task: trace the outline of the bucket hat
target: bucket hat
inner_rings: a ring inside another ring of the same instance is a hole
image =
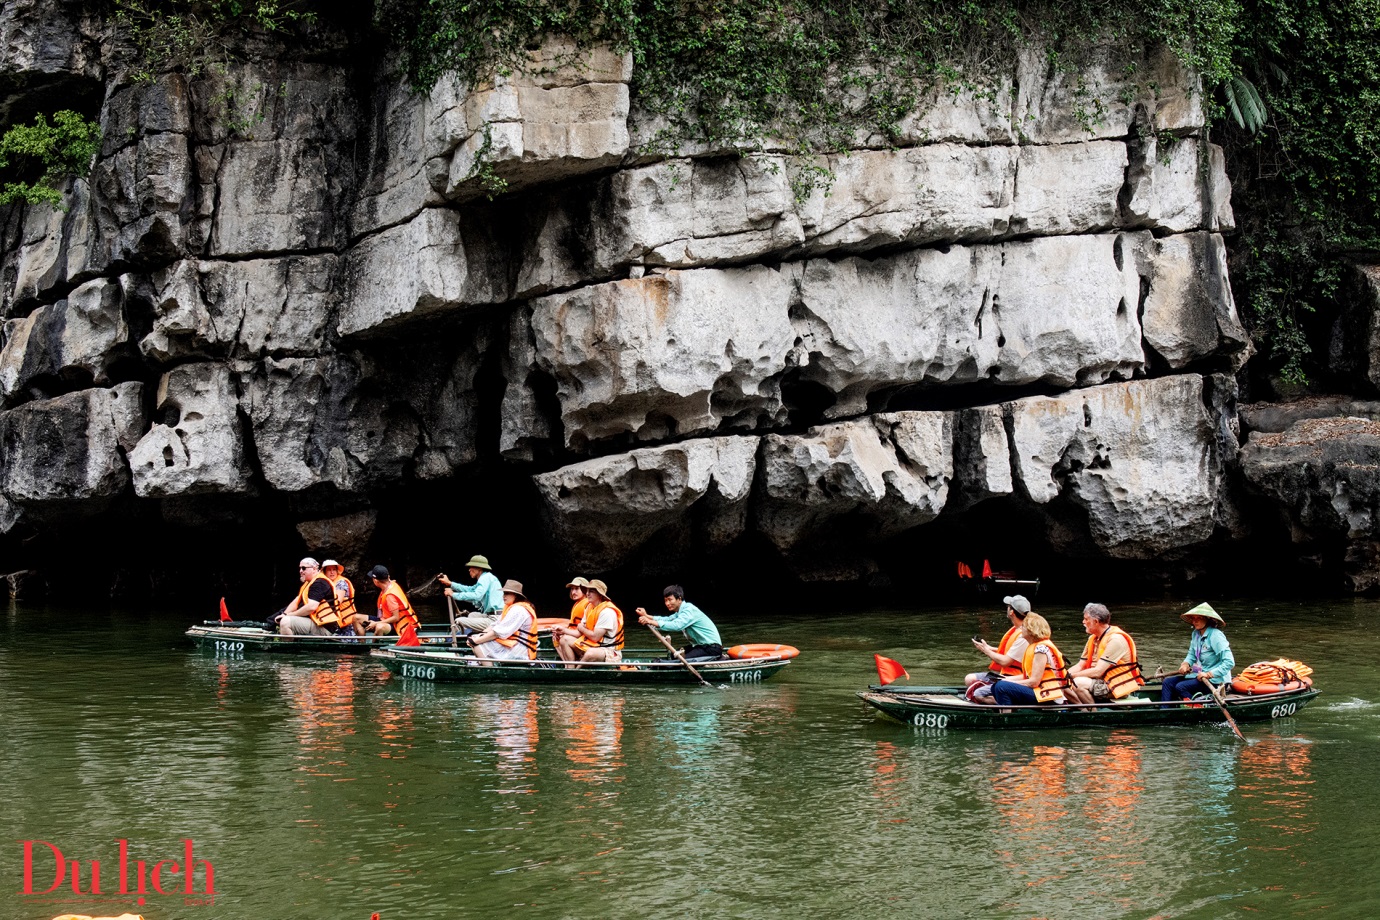
[[[577,576],[564,586],[568,588],[573,587],[586,588],[589,586],[590,582],[582,577]]]
[[[525,595],[522,583],[515,580],[510,579],[505,582],[502,588],[503,593],[509,593],[514,594],[525,599]]]
[[[602,596],[608,598],[608,589],[606,584],[602,580],[594,579],[587,582],[587,587],[591,590],[595,591]]]

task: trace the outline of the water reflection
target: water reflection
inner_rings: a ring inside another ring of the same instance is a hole
[[[1240,754],[1238,786],[1240,797],[1250,805],[1247,838],[1251,847],[1261,849],[1288,850],[1308,842],[1305,838],[1317,829],[1313,808],[1313,778],[1311,745],[1302,739],[1276,736],[1267,736],[1253,740]]]
[[[572,765],[567,771],[571,779],[581,783],[596,784],[621,781],[621,776],[617,775],[624,765],[622,758],[623,710],[626,698],[620,693],[610,695],[606,693],[595,696],[574,698],[568,705],[556,707],[554,711],[566,739],[565,755]]]
[[[533,794],[538,771],[536,752],[540,734],[538,722],[540,694],[534,690],[509,694],[485,694],[473,696],[468,707],[469,726],[477,736],[490,742],[496,758],[495,780],[497,785],[491,790],[503,794]]]
[[[355,709],[355,676],[352,664],[347,660],[340,660],[332,665],[309,668],[287,665],[281,666],[277,673],[290,710],[295,717],[294,727],[302,770],[313,776],[329,777],[342,782],[352,781],[355,777],[348,774],[343,756],[346,739],[355,734],[359,727]]]

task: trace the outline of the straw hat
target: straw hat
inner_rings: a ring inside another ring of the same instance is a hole
[[[465,566],[468,568],[478,568],[487,571],[491,571],[491,567],[486,557],[482,555],[474,555]]]
[[[1208,603],[1202,603],[1180,615],[1182,619],[1187,623],[1190,617],[1199,616],[1203,617],[1211,621],[1215,621],[1219,627],[1225,626],[1225,621]]]
[[[503,593],[507,594],[511,593],[525,599],[525,596],[522,583],[515,580],[510,579],[505,582],[502,588]]]
[[[601,580],[595,579],[587,582],[587,588],[606,598],[608,597],[608,589],[606,584]]]

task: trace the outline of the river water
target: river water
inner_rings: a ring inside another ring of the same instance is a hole
[[[1284,654],[1311,663],[1323,695],[1296,717],[1245,727],[1246,745],[1222,727],[992,733],[916,729],[885,719],[852,694],[875,680],[873,651],[900,660],[917,683],[949,683],[979,666],[967,638],[981,632],[995,642],[1006,624],[999,610],[981,607],[804,615],[791,623],[717,611],[727,641],[790,642],[803,654],[773,682],[728,690],[472,688],[398,680],[367,660],[269,656],[227,661],[193,649],[180,632],[194,618],[165,611],[91,611],[10,605],[0,633],[0,770],[8,779],[0,822],[0,919],[45,920],[66,912],[207,920],[495,917],[1015,917],[1367,917],[1380,915],[1380,836],[1373,816],[1380,805],[1380,603],[1265,604],[1220,602],[1239,665]],[[1114,620],[1137,636],[1143,663],[1176,665],[1189,635],[1176,616],[1188,603],[1113,608]],[[180,860],[190,839],[198,871],[191,896],[166,862],[159,892],[118,896],[119,840],[126,840],[129,890],[140,861]],[[1075,656],[1083,641],[1075,607],[1041,607],[1064,650]],[[49,887],[61,852],[66,874],[54,893],[24,895],[24,840],[33,843],[31,890]],[[91,859],[101,863],[100,895],[72,893],[73,859],[89,893]],[[214,867],[213,898],[206,896],[203,859]]]

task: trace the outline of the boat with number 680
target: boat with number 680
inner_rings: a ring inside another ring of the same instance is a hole
[[[1001,706],[973,703],[964,697],[964,688],[911,686],[899,687],[874,686],[858,694],[865,702],[899,721],[919,727],[937,729],[1021,729],[1071,727],[1113,727],[1218,723],[1225,722],[1221,709],[1210,699],[1181,700],[1165,703],[1159,701],[1159,685],[1149,685],[1123,700],[1087,705],[1054,705],[1050,704]],[[1309,684],[1273,693],[1246,694],[1233,692],[1226,695],[1227,709],[1238,723],[1259,722],[1293,716],[1320,693]]]
[[[484,660],[462,652],[393,647],[371,650],[371,658],[402,678],[433,682],[552,684],[607,684],[618,685],[651,684],[671,685],[682,684],[698,685],[699,681],[680,661],[646,657],[626,657],[618,663],[591,662],[575,665],[548,659],[522,660]],[[791,662],[787,655],[741,659],[691,660],[692,667],[712,684],[753,684],[772,678]]]

